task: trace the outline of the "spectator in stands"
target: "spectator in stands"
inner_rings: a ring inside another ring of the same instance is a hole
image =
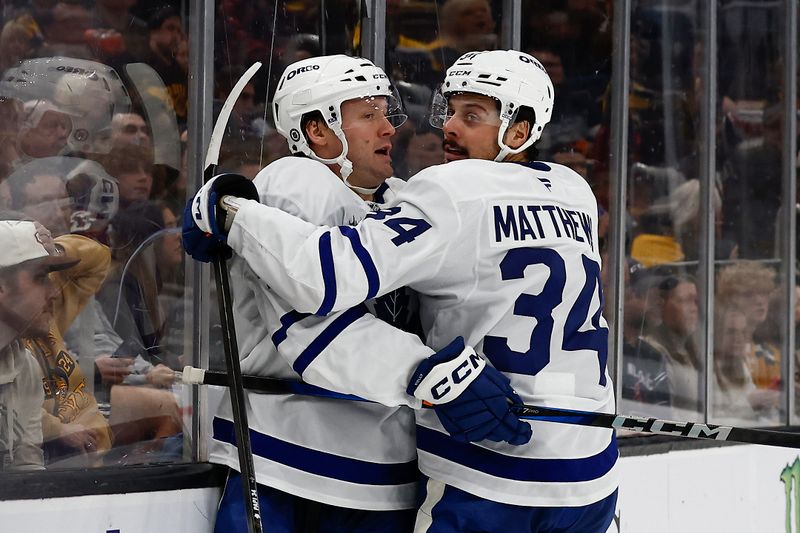
[[[718,308],[715,313],[715,337],[714,368],[716,380],[712,395],[713,401],[713,420],[718,422],[757,421],[760,414],[768,414],[771,409],[775,409],[780,398],[778,391],[756,389],[747,361],[747,353],[749,348],[748,323],[746,315],[737,308]]]
[[[568,78],[559,52],[556,48],[546,45],[538,45],[530,48],[528,53],[539,59],[552,79],[555,93],[558,97],[554,105],[551,121],[537,145],[541,159],[550,159],[549,155],[556,153],[563,147],[578,144],[587,145],[583,151],[588,151],[588,143],[592,135],[593,128],[601,122],[600,106],[587,84],[586,80]]]
[[[440,72],[446,71],[458,57],[467,52],[475,50],[492,50],[496,48],[498,36],[495,32],[495,22],[493,18],[491,6],[488,0],[447,0],[441,7],[439,20],[440,26],[439,38],[429,45],[434,69]]]
[[[648,312],[649,308],[648,301],[651,294],[651,287],[658,279],[652,272],[642,267],[642,265],[631,260],[625,272],[625,298],[624,305],[622,363],[623,373],[622,398],[636,402],[667,407],[671,405],[670,389],[667,372],[667,361],[663,352],[644,340],[648,330],[648,324],[653,318]]]
[[[39,21],[44,35],[44,44],[37,50],[36,55],[41,57],[54,56],[61,56],[82,59],[96,59],[96,56],[86,42],[86,31],[91,28],[91,15],[87,5],[81,2],[69,1],[60,1],[55,3],[47,17],[40,17]]]
[[[153,149],[153,146],[149,128],[143,117],[139,114],[134,112],[128,113],[118,113],[113,116],[111,125],[112,129],[111,138],[112,146],[116,146],[126,144],[131,144],[141,146],[149,149]]]
[[[660,353],[666,365],[667,380],[671,405],[675,408],[696,412],[700,411],[701,386],[700,371],[703,365],[697,347],[696,336],[699,324],[699,312],[697,286],[693,278],[683,275],[673,275],[665,278],[658,285],[659,300],[657,304],[662,322],[642,339]]]
[[[307,58],[318,56],[321,54],[319,36],[315,34],[296,34],[288,40],[282,59],[283,64],[288,65]]]
[[[19,216],[2,213],[0,217],[0,247],[4,251],[0,256],[0,471],[42,469],[44,463],[42,449],[42,406],[44,399],[41,370],[23,342],[24,337],[48,335],[57,289],[48,273],[74,266],[78,259],[59,253],[48,233],[41,225],[32,221],[18,221]]]
[[[80,258],[80,262],[72,261],[50,274],[54,289],[35,329],[29,329],[21,339],[38,363],[44,391],[44,401],[41,407],[43,445],[47,465],[66,460],[74,465],[93,466],[99,465],[103,454],[111,447],[112,437],[108,423],[98,409],[95,398],[88,391],[83,371],[77,361],[67,349],[62,336],[103,282],[111,262],[108,248],[86,237],[67,234],[53,239],[49,230],[38,224],[35,237],[57,256]],[[26,294],[17,294],[14,311],[25,310]]]
[[[144,146],[129,144],[116,145],[109,153],[97,158],[108,174],[115,178],[118,182],[119,188],[119,203],[120,209],[124,209],[133,203],[150,199],[153,188],[153,158],[152,151]]]
[[[148,22],[149,32],[149,44],[150,54],[146,61],[160,76],[170,96],[177,120],[180,125],[185,125],[187,119],[188,105],[188,79],[186,74],[181,68],[176,59],[180,43],[186,38],[182,25],[180,15],[174,8],[166,6],[157,10],[150,18]]]
[[[717,302],[720,306],[735,308],[743,312],[747,320],[747,335],[748,349],[746,353],[746,361],[755,385],[761,389],[779,390],[781,386],[781,352],[777,345],[764,335],[759,335],[759,329],[766,323],[770,310],[770,302],[776,287],[774,270],[755,261],[740,261],[723,269],[717,276]]]
[[[250,82],[246,84],[242,92],[236,100],[226,126],[225,139],[222,144],[228,145],[243,142],[256,133],[253,123],[254,119],[261,118],[256,116],[256,107],[255,103],[256,91],[254,83]],[[240,79],[243,72],[237,68],[224,69],[216,75],[215,89],[214,114],[218,114],[236,82]]]

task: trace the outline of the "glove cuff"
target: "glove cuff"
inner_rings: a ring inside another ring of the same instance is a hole
[[[407,390],[407,394],[434,405],[447,403],[458,397],[478,376],[486,366],[486,361],[471,348],[467,346],[460,354],[450,360],[439,362],[434,360],[435,355],[423,361],[414,372]]]

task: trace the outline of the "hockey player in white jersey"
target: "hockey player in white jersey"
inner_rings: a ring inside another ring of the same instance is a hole
[[[384,404],[353,402],[311,396],[247,394],[246,400],[263,519],[268,531],[408,532],[415,518],[417,472],[413,410],[403,406],[419,407],[420,400],[406,393],[407,376],[384,374],[387,367],[427,358],[434,353],[414,334],[401,332],[388,324],[409,329],[416,314],[407,308],[408,294],[401,289],[325,318],[298,312],[272,291],[240,257],[230,264],[235,316],[244,373],[305,380],[324,387],[334,387]],[[388,178],[391,174],[391,138],[404,116],[386,74],[367,60],[338,55],[312,58],[288,66],[280,79],[273,103],[277,129],[288,140],[291,151],[306,157],[285,157],[264,168],[254,180],[258,200],[285,210],[313,224],[340,226],[356,223],[390,197],[403,181]],[[211,460],[238,469],[230,404],[224,400],[213,424]],[[229,479],[215,525],[217,533],[246,530],[239,477]],[[185,215],[184,239],[188,249],[197,259],[196,228],[191,227],[191,203]],[[351,353],[362,351],[382,363],[346,364]],[[522,431],[528,426],[517,420]]]
[[[413,177],[397,198],[353,228],[316,227],[276,209],[251,201],[241,200],[226,241],[272,287],[302,312],[324,314],[352,306],[373,294],[382,294],[405,285],[420,292],[422,317],[428,345],[444,354],[452,337],[466,332],[466,340],[497,369],[503,372],[526,403],[609,413],[614,411],[613,387],[606,368],[608,329],[602,313],[596,201],[587,183],[573,171],[558,164],[529,161],[526,151],[539,137],[551,115],[554,88],[542,65],[533,57],[513,50],[466,53],[449,69],[442,87],[438,121],[444,130],[447,164],[428,168]],[[417,441],[420,469],[428,478],[414,531],[437,533],[464,531],[540,532],[605,531],[612,518],[616,499],[616,440],[612,430],[546,422],[532,422],[533,438],[522,446],[485,441],[468,444],[449,436],[439,411],[417,411]],[[431,381],[424,362],[415,373],[413,361],[394,369],[394,374],[412,376],[408,391],[420,398],[435,400],[459,389],[459,381],[441,372]],[[217,210],[216,204],[205,202],[206,210]]]

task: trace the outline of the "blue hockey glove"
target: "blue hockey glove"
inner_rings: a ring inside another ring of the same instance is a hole
[[[183,214],[182,234],[183,246],[187,253],[198,261],[209,262],[221,255],[226,259],[230,257],[232,253],[225,243],[228,235],[224,232],[226,212],[219,205],[219,199],[226,195],[247,199],[253,199],[258,200],[258,192],[252,181],[245,177],[237,174],[221,174],[213,178],[201,187],[192,199],[188,202]]]
[[[512,403],[521,404],[522,400],[511,387],[509,379],[490,365],[470,347],[465,348],[463,338],[458,337],[446,347],[422,362],[417,368],[407,389],[408,394],[432,404],[441,423],[451,436],[460,442],[477,442],[485,439],[498,442],[505,441],[515,446],[529,442],[532,436],[532,427],[509,409]]]
[[[225,241],[219,239],[212,234],[207,233],[199,228],[192,217],[192,210],[194,198],[188,201],[184,210],[182,221],[182,245],[187,254],[197,261],[208,263],[219,257],[229,259],[232,255],[232,251],[225,243]]]

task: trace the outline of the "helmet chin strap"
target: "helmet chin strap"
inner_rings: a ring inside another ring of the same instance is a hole
[[[348,177],[344,177],[344,167],[342,167],[342,173],[344,183],[352,190],[358,193],[366,195],[372,195],[377,191],[379,187],[369,188],[361,187],[351,184],[348,180],[349,174],[348,172]],[[349,160],[344,160],[348,163],[350,163]]]
[[[379,187],[369,188],[360,187],[352,184],[349,182],[349,178],[353,171],[353,164],[347,157],[349,146],[343,131],[339,125],[335,123],[333,130],[342,143],[342,153],[333,161],[341,167],[339,173],[342,178],[345,185],[357,193],[367,195],[371,195],[375,193]]]
[[[372,188],[365,188],[354,185],[349,182],[349,177],[353,171],[353,163],[347,158],[347,154],[349,147],[344,133],[339,125],[334,123],[331,128],[342,143],[342,152],[335,158],[328,159],[320,157],[312,150],[308,147],[307,155],[316,160],[327,165],[332,165],[337,164],[340,168],[339,173],[345,185],[357,193],[367,195],[374,194],[380,186]]]

